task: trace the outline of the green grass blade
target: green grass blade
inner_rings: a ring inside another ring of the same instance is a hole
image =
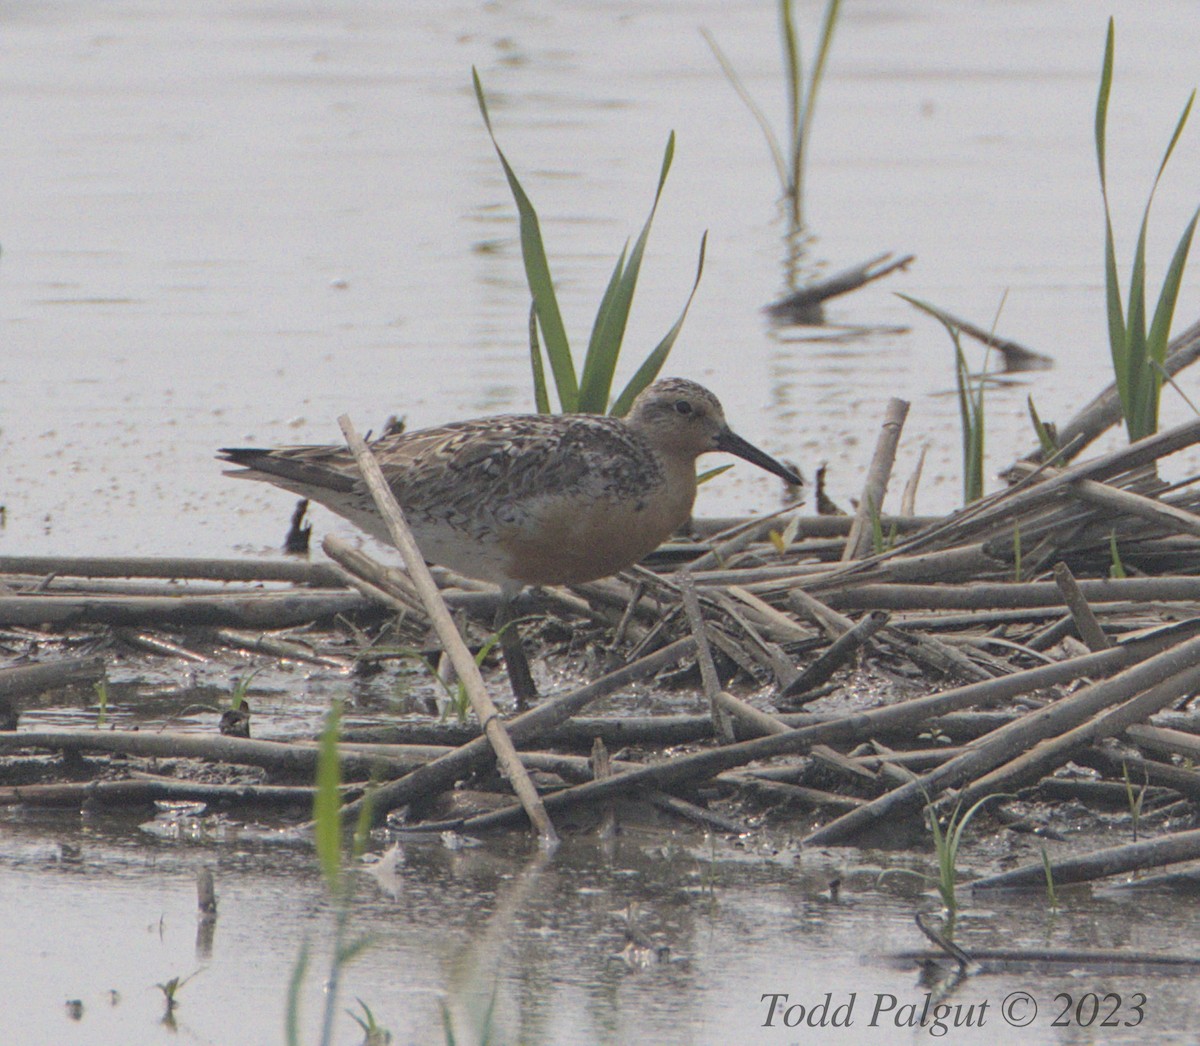
[[[1110,16],[1108,24],[1105,51],[1097,100],[1095,120],[1095,139],[1099,172],[1102,193],[1107,199],[1105,154],[1106,150],[1106,120],[1112,81],[1115,34],[1115,20]]]
[[[331,893],[337,894],[340,884],[341,850],[340,799],[340,771],[337,744],[340,731],[340,703],[335,702],[326,716],[326,723],[320,736],[313,812],[316,848],[322,874]]]
[[[1129,397],[1128,360],[1124,312],[1117,268],[1113,232],[1106,202],[1105,207],[1105,279],[1106,301],[1110,347],[1118,396],[1124,410],[1128,412]]]
[[[1118,394],[1128,425],[1130,410],[1129,365],[1126,338],[1126,328],[1115,255],[1115,243],[1107,194],[1106,169],[1106,120],[1112,82],[1115,39],[1115,22],[1110,16],[1095,115],[1095,139],[1098,167],[1105,217],[1105,278],[1107,315],[1110,345]]]
[[[476,98],[488,132],[499,158],[518,209],[521,246],[529,289],[533,298],[563,411],[575,410],[578,398],[578,384],[568,341],[554,289],[536,212],[499,145],[492,127],[481,82],[477,72],[473,67],[472,74]]]
[[[791,169],[789,173],[788,195],[796,198],[798,186],[797,170],[805,106],[802,62],[800,54],[799,38],[794,19],[793,0],[779,0],[781,35],[783,44],[788,108],[788,127],[791,150]]]
[[[538,335],[538,322],[536,304],[531,301],[529,319],[530,356],[536,408],[538,413],[549,414],[551,409],[542,357],[542,352]],[[433,676],[438,677],[435,671]]]
[[[706,249],[707,231],[702,236],[696,273],[692,288],[680,316],[664,337],[646,359],[614,403],[611,413],[616,416],[624,416],[629,410],[636,396],[656,378],[667,358],[680,332],[698,287],[702,275]]]
[[[765,139],[778,175],[782,193],[787,196],[789,179],[787,164],[778,140],[764,112],[749,93],[732,64],[716,42],[715,38],[705,29],[699,30],[709,46],[728,81],[759,127]]]
[[[1160,365],[1164,364],[1172,319],[1183,275],[1200,212],[1200,208],[1194,214],[1178,244],[1165,277],[1148,338],[1151,358]]]
[[[1110,567],[1109,576],[1114,579],[1124,579],[1127,575],[1121,559],[1118,547],[1115,530],[1110,532]]]
[[[797,130],[795,146],[794,171],[795,193],[801,198],[803,190],[803,162],[814,116],[817,96],[825,71],[840,8],[840,0],[829,0],[825,10],[812,73],[805,98],[800,124]]]
[[[1152,376],[1148,372],[1146,344],[1145,287],[1145,249],[1148,212],[1147,208],[1138,236],[1131,273],[1125,332],[1125,342],[1127,377],[1130,400],[1130,407],[1127,425],[1131,442],[1153,432],[1156,426],[1151,395]]]
[[[1159,181],[1187,122],[1195,97],[1196,92],[1193,90],[1184,108],[1178,121],[1169,144],[1166,150],[1157,173],[1152,190],[1151,197]]]
[[[1048,460],[1057,453],[1058,448],[1055,440],[1051,434],[1049,429],[1040,417],[1031,394],[1027,398],[1028,410],[1041,450],[1043,460]]]
[[[614,374],[650,230],[673,159],[676,136],[671,132],[665,149],[658,182],[649,214],[611,296],[606,292],[597,316],[583,368],[578,410],[600,414],[606,411]]]
[[[601,357],[607,357],[609,362],[608,384],[611,388],[611,369],[615,369],[616,360],[624,334],[624,321],[620,325],[620,332],[616,339],[615,352],[610,347],[614,322],[613,313],[620,308],[618,299],[626,272],[629,244],[627,239],[617,260],[594,319],[580,380],[579,410],[584,412],[603,413],[607,407],[608,387],[598,394],[597,388],[601,367]],[[598,408],[591,405],[597,398],[602,405]],[[627,319],[630,302],[624,305]]]
[[[288,1046],[299,1046],[300,1042],[299,1024],[300,1014],[300,996],[309,963],[309,951],[308,944],[306,940],[302,945],[288,982],[285,1024],[285,1040]]]

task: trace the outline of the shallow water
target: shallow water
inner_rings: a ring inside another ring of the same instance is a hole
[[[1024,398],[1034,391],[1043,418],[1063,420],[1108,381],[1102,286],[1102,223],[1091,133],[1105,19],[1087,0],[988,5],[888,2],[846,5],[811,139],[807,202],[812,262],[834,270],[887,250],[918,255],[911,270],[830,305],[835,330],[773,330],[759,310],[785,286],[774,170],[757,129],[719,70],[697,28],[711,30],[777,123],[783,100],[774,19],[756,3],[619,2],[608,5],[318,3],[171,3],[3,5],[0,284],[10,365],[0,378],[5,520],[0,552],[208,553],[277,547],[287,522],[288,495],[223,479],[212,452],[218,445],[337,440],[336,415],[348,410],[363,430],[398,412],[416,427],[474,414],[530,409],[524,284],[511,200],[470,91],[470,65],[480,68],[501,140],[540,209],[569,329],[581,345],[616,251],[643,221],[669,130],[679,138],[631,322],[625,376],[675,319],[691,284],[701,232],[710,233],[704,280],[668,370],[713,384],[743,434],[809,471],[828,460],[835,497],[857,496],[886,398],[899,394],[914,402],[896,475],[906,477],[924,444],[930,445],[920,511],[947,510],[958,502],[957,419],[949,341],[936,322],[918,317],[893,292],[925,297],[988,327],[1006,291],[998,331],[1058,358],[1059,368],[993,394],[988,412],[990,465],[998,470],[1031,443]],[[1151,175],[1193,81],[1200,30],[1189,2],[1148,4],[1117,2],[1118,58],[1110,118],[1110,181],[1122,258],[1127,258]],[[1195,204],[1200,134],[1182,138],[1156,205],[1150,255],[1161,264]],[[774,506],[776,481],[742,466],[704,492],[700,510],[727,514]],[[1181,325],[1200,314],[1195,267],[1178,306]],[[804,12],[810,42],[817,13]]]
[[[804,853],[763,841],[741,850],[661,827],[629,830],[611,852],[587,839],[570,839],[545,867],[513,840],[453,851],[436,841],[405,844],[394,878],[357,874],[350,933],[372,943],[346,970],[341,999],[351,1009],[360,997],[400,1044],[438,1042],[442,1002],[452,1011],[460,1041],[473,1042],[494,992],[495,1043],[893,1043],[944,1037],[951,1042],[1186,1042],[1197,1017],[1190,978],[1134,973],[1016,971],[972,978],[945,999],[950,1006],[977,1007],[972,1023],[939,1037],[930,1018],[926,1029],[895,1026],[922,1010],[927,990],[911,964],[892,962],[889,954],[925,948],[911,913],[929,902],[916,878],[893,870],[932,871],[929,859],[840,851]],[[0,1023],[6,1041],[102,1044],[176,1041],[162,1025],[161,981],[196,974],[178,991],[177,1034],[198,1043],[271,1044],[281,1042],[288,981],[303,941],[310,942],[312,962],[301,998],[307,1042],[315,1040],[334,919],[308,850],[244,839],[150,839],[131,820],[69,816],[3,822],[6,844],[0,878],[5,924],[0,973],[10,988]],[[1188,953],[1198,930],[1195,905],[1167,895],[1065,893],[1059,913],[1026,898],[994,898],[962,915],[956,939],[965,947],[1102,948]],[[1122,995],[1116,1028],[1053,1027],[1065,992],[1080,1001],[1089,993]],[[632,906],[640,928],[671,949],[669,961],[636,969],[621,959],[623,919]],[[827,993],[847,1010],[852,1026],[786,1028],[784,1007],[819,1006]],[[194,875],[203,866],[215,871],[219,917],[207,936],[196,917]],[[1028,991],[1039,1007],[1033,1022],[1015,1032],[1000,1015],[1003,1002]],[[339,1014],[337,1042],[359,1042],[351,1018]],[[1134,996],[1145,993],[1145,1020],[1132,1029]],[[63,1009],[69,999],[83,1002],[83,1016],[73,1020]],[[770,995],[786,995],[769,1027]],[[842,880],[837,900],[828,891],[834,878]]]
[[[631,344],[650,347],[673,322],[690,286],[701,232],[710,232],[704,279],[669,369],[712,384],[742,434],[810,471],[828,460],[836,499],[857,494],[887,397],[913,400],[898,476],[930,445],[919,511],[946,511],[958,502],[957,415],[946,334],[893,297],[896,290],[934,301],[986,327],[1007,290],[999,331],[1059,360],[1057,369],[995,392],[989,401],[990,464],[997,469],[1030,444],[1024,397],[1033,391],[1043,418],[1065,419],[1106,382],[1100,213],[1090,129],[1107,11],[1117,15],[1117,72],[1110,114],[1110,183],[1122,258],[1128,258],[1148,183],[1195,76],[1200,30],[1191,2],[963,4],[946,0],[846,4],[812,137],[807,200],[812,262],[834,270],[887,250],[918,255],[911,270],[830,305],[831,330],[772,329],[759,310],[784,288],[784,247],[767,150],[696,29],[709,28],[778,123],[783,108],[774,17],[761,3],[520,4],[176,3],[0,2],[0,245],[7,366],[0,371],[1,553],[216,554],[277,547],[292,505],[288,495],[223,479],[212,452],[224,444],[334,441],[343,410],[363,429],[399,412],[415,427],[473,414],[529,409],[526,301],[511,201],[470,92],[469,67],[480,68],[500,139],[539,208],[570,331],[580,344],[620,243],[642,223],[669,130],[679,136],[630,328]],[[886,953],[924,945],[911,921],[920,886],[878,871],[927,859],[842,852],[797,854],[784,839],[733,846],[668,827],[627,833],[612,856],[587,839],[570,840],[547,868],[530,872],[523,839],[452,852],[436,842],[406,844],[393,896],[363,876],[351,922],[374,942],[350,969],[342,999],[363,998],[402,1043],[441,1041],[439,1005],[495,996],[501,1043],[894,1042],[896,1030],[865,1027],[866,999],[922,1000],[915,972],[885,963]],[[305,994],[307,1041],[313,1041],[331,915],[308,851],[241,838],[168,841],[108,817],[0,819],[0,1043],[280,1042],[288,976],[304,938],[316,948]],[[1187,978],[1035,974],[973,978],[951,1000],[993,1004],[1028,989],[1042,1008],[1029,1028],[955,1030],[946,1041],[1091,1042],[1192,1041],[1197,1009]],[[962,943],[1107,947],[1189,953],[1197,937],[1194,904],[1168,894],[1070,893],[1057,916],[1027,898],[994,898],[959,930]],[[1159,269],[1196,202],[1200,141],[1194,127],[1181,141],[1155,206],[1150,255]],[[1052,1028],[1056,992],[1146,993],[1148,1020],[1138,1028]],[[860,993],[854,1029],[765,1028],[764,994],[787,992],[791,1003]],[[268,695],[255,707],[276,737],[305,733],[328,698],[358,684],[297,676],[301,704]],[[774,507],[774,482],[742,466],[705,490],[700,510],[726,514]],[[618,915],[636,901],[642,926],[688,960],[634,972],[612,957],[623,945]],[[198,954],[193,874],[200,865],[215,868],[221,905],[210,958]],[[180,990],[179,1035],[160,1028],[162,981],[203,970]],[[1177,310],[1181,327],[1200,313],[1195,267]],[[47,709],[42,721],[77,720],[78,711]],[[357,1041],[349,1018],[341,1018],[338,1042]],[[85,1003],[81,1021],[63,1012],[68,998]],[[807,47],[818,15],[804,10]]]

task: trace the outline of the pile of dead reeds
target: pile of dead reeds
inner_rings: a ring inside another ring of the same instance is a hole
[[[1137,785],[1163,818],[1188,814],[1200,783],[1190,766],[1200,754],[1200,721],[1180,711],[1200,685],[1200,498],[1192,480],[1168,485],[1159,462],[1200,442],[1200,418],[1101,456],[1082,459],[1080,452],[1120,416],[1115,396],[1107,392],[1058,433],[1060,452],[1047,463],[1034,454],[1010,468],[1007,488],[943,519],[871,518],[865,507],[882,504],[905,409],[890,406],[857,517],[795,517],[791,512],[735,524],[697,524],[695,541],[668,546],[647,565],[619,579],[524,598],[521,611],[591,620],[628,653],[623,667],[506,720],[495,708],[444,605],[478,622],[473,647],[486,633],[497,597],[484,586],[443,575],[440,595],[419,576],[420,558],[394,529],[409,572],[383,567],[331,537],[325,541],[328,563],[0,558],[0,637],[13,650],[37,630],[109,629],[119,640],[174,658],[204,657],[195,638],[350,671],[354,663],[287,631],[303,623],[385,613],[420,642],[434,625],[486,730],[411,720],[342,745],[347,777],[386,779],[371,799],[377,818],[404,806],[415,812],[468,778],[515,788],[521,801],[470,816],[407,824],[406,829],[474,832],[533,820],[546,842],[554,838],[553,817],[570,806],[610,810],[613,799],[634,795],[724,831],[741,831],[742,822],[708,807],[719,797],[790,809],[805,820],[808,844],[903,842],[926,813],[991,796],[999,818],[1020,819],[1011,797],[1108,801]],[[316,746],[193,734],[20,730],[0,734],[0,752],[43,750],[209,758],[296,774],[315,766]],[[0,801],[72,803],[107,793],[124,801],[182,794],[256,803],[304,800],[307,789],[199,785],[143,775],[122,780],[0,789]],[[587,706],[634,683],[687,665],[698,666],[706,710],[696,715],[583,718]],[[1200,832],[1185,831],[1051,870],[1057,882],[1200,857]],[[100,677],[104,659],[90,658],[0,668],[0,703],[21,704],[21,695]],[[856,664],[924,691],[919,696],[844,709],[838,685]],[[1200,324],[1178,338],[1167,369],[1174,372],[1200,354]],[[994,878],[996,884],[1044,884],[1041,864]],[[730,692],[749,682],[764,699],[752,704]],[[347,818],[356,812],[362,787],[348,792]],[[1090,768],[1090,776],[1059,773],[1068,764]],[[504,782],[489,777],[499,758]]]

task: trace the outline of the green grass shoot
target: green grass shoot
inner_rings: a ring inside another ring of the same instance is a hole
[[[775,165],[786,204],[791,230],[803,228],[803,194],[807,147],[815,114],[818,93],[824,77],[840,7],[840,0],[827,0],[810,76],[804,78],[799,35],[795,22],[794,0],[779,0],[780,31],[783,47],[788,113],[788,142],[786,152],[765,114],[749,93],[732,63],[707,31],[702,32],[727,79],[762,131]]]
[[[963,468],[963,490],[964,504],[970,504],[983,496],[984,482],[985,425],[984,393],[988,376],[986,355],[983,372],[976,378],[971,375],[961,344],[959,328],[947,321],[940,312],[928,303],[900,293],[903,300],[934,317],[944,326],[952,341],[955,353],[955,375],[960,412]]]
[[[943,828],[933,804],[927,804],[927,810],[938,866],[937,888],[945,909],[952,914],[958,910],[956,891],[957,865],[958,854],[965,830],[976,813],[984,804],[998,796],[994,794],[978,799],[961,817],[961,804],[956,805]]]
[[[304,940],[289,978],[285,1016],[285,1040],[288,1046],[300,1046],[300,1008],[302,988],[307,974],[310,955],[308,941]]]
[[[356,997],[356,1001],[363,1012],[361,1017],[351,1009],[345,1011],[359,1026],[364,1035],[363,1046],[386,1046],[393,1040],[390,1032],[378,1024],[373,1013],[367,1004],[360,998]]]
[[[1115,530],[1110,532],[1110,564],[1109,577],[1115,579],[1122,579],[1128,576],[1122,562],[1118,547]]]
[[[250,685],[254,678],[263,669],[257,668],[236,681],[231,692],[230,707],[233,711],[237,711],[246,700]]]
[[[1041,457],[1043,461],[1048,461],[1056,455],[1059,449],[1053,432],[1050,426],[1043,422],[1035,406],[1032,395],[1028,395],[1027,400],[1027,407],[1041,450]]]
[[[1130,778],[1128,764],[1122,763],[1123,777],[1132,824],[1132,841],[1136,843],[1139,838],[1140,823],[1143,810],[1147,786],[1145,782],[1135,789]]]
[[[473,68],[473,82],[478,105],[517,206],[522,254],[532,305],[529,331],[535,403],[540,412],[551,411],[545,363],[549,368],[562,412],[608,413],[614,378],[650,229],[674,155],[675,135],[669,136],[650,213],[631,250],[627,242],[617,261],[599,305],[581,368],[577,368],[561,314],[536,210],[496,139],[479,75]],[[637,394],[657,377],[679,334],[702,275],[707,234],[701,240],[698,265],[692,288],[678,320],[639,366],[633,377],[611,405],[611,414],[625,415]]]
[[[328,889],[332,895],[339,896],[341,891],[341,833],[340,810],[341,804],[340,787],[341,783],[338,747],[340,728],[341,704],[335,701],[330,707],[319,741],[313,814],[315,841],[319,864]]]
[[[313,814],[315,843],[321,872],[335,906],[335,929],[332,955],[324,993],[325,1003],[319,1046],[329,1046],[333,1041],[333,1028],[337,1007],[337,999],[344,967],[372,943],[369,936],[348,939],[350,880],[344,875],[342,846],[341,805],[341,778],[338,748],[342,707],[336,700],[330,707],[319,741]],[[289,983],[285,1025],[287,1046],[299,1046],[299,1017],[301,993],[309,965],[309,949],[307,941],[301,947]],[[372,816],[369,790],[355,828],[351,852],[356,858],[366,849]],[[370,1012],[360,1000],[360,1004],[374,1026]]]
[[[1163,280],[1148,330],[1145,255],[1149,213],[1158,184],[1189,116],[1195,96],[1195,90],[1188,98],[1158,169],[1144,209],[1131,270],[1127,303],[1122,303],[1106,177],[1106,128],[1108,104],[1112,84],[1115,26],[1110,17],[1095,115],[1095,138],[1101,191],[1105,215],[1105,283],[1109,338],[1116,385],[1131,442],[1157,432],[1162,365],[1165,360],[1175,306],[1200,209],[1193,214],[1180,239]]]
[[[883,529],[882,515],[873,503],[868,502],[868,511],[871,527],[873,555],[881,555],[888,551],[895,546],[898,531],[897,525],[894,521],[886,536]]]

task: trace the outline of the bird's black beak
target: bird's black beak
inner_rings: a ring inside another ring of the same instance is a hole
[[[718,436],[715,449],[733,454],[753,464],[784,479],[787,483],[798,486],[804,483],[802,477],[781,463],[725,427]]]

